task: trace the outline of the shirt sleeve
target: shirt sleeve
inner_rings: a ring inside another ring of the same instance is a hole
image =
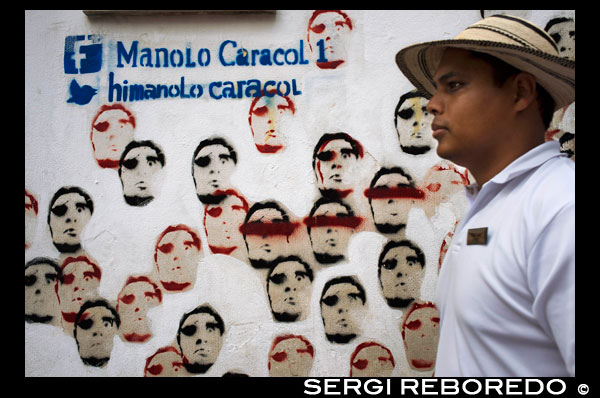
[[[569,376],[575,376],[575,204],[573,202],[561,208],[542,230],[538,238],[534,243],[528,257],[528,276],[530,288],[534,298],[532,310],[534,316],[546,334],[554,340],[560,352]]]

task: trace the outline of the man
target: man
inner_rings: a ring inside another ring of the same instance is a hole
[[[136,120],[132,113],[121,104],[111,104],[102,106],[93,120],[90,134],[90,138],[95,159],[98,165],[103,168],[116,169],[119,167],[119,161],[122,153],[127,144],[133,141],[136,124]]]
[[[431,123],[433,116],[426,109],[427,103],[427,99],[422,93],[417,90],[411,90],[401,96],[395,110],[395,115],[394,119],[401,150],[405,153],[412,155],[420,155],[428,153],[434,145],[434,141],[431,132]]]
[[[384,247],[379,257],[378,266],[378,277],[382,294],[389,306],[395,308],[405,309],[416,299],[420,296],[421,285],[425,275],[425,257],[421,249],[411,242],[407,240],[400,241],[389,241]]]
[[[183,363],[187,371],[193,374],[201,374],[206,373],[216,360],[219,354],[223,341],[223,335],[225,331],[224,322],[218,313],[208,305],[201,305],[196,308],[182,317],[177,334],[177,343],[183,359]]]
[[[50,203],[47,220],[52,240],[54,245],[60,253],[74,254],[78,252],[82,249],[81,244],[81,235],[85,227],[88,223],[93,213],[94,207],[91,197],[79,187],[61,187],[54,195]]]
[[[121,156],[118,172],[122,183],[123,192],[126,203],[132,206],[144,206],[151,202],[154,198],[154,179],[156,174],[165,167],[165,158],[159,147],[151,141],[145,141],[134,141],[127,145]]]
[[[323,197],[316,201],[308,216],[304,220],[315,259],[322,265],[328,265],[337,263],[345,259],[350,238],[362,222],[362,218],[355,216],[353,211],[348,204],[339,199]]]
[[[223,199],[223,195],[216,195],[215,191],[225,191],[232,188],[230,178],[234,171],[237,163],[237,154],[233,147],[221,137],[215,137],[202,140],[194,151],[192,162],[192,175],[198,199],[204,204],[214,204],[218,203]]]
[[[82,305],[75,318],[73,334],[77,344],[79,354],[84,364],[96,367],[103,367],[108,363],[113,348],[114,336],[118,334],[118,330],[120,323],[119,315],[113,307],[106,300],[100,299],[99,300],[87,301]]]
[[[375,228],[379,232],[386,235],[393,234],[398,234],[402,235],[405,233],[408,220],[409,213],[412,207],[419,201],[419,204],[425,197],[424,192],[418,188],[410,175],[402,167],[384,167],[379,170],[372,179],[369,189],[365,190],[365,195],[368,199]]]
[[[355,276],[341,276],[330,280],[325,284],[320,298],[321,314],[326,337],[329,342],[339,344],[344,344],[348,343],[357,337],[361,332],[361,323],[365,316],[366,294],[364,289]]]
[[[301,335],[285,334],[284,335],[276,336],[272,344],[269,354],[268,370],[271,377],[308,377],[314,361],[314,348],[308,339]]]
[[[116,310],[122,322],[119,332],[120,336],[126,341],[136,343],[143,343],[149,340],[153,335],[147,317],[147,313],[149,309],[158,305],[162,302],[162,291],[154,281],[145,275],[139,276],[130,276],[119,293],[117,299]]]
[[[56,262],[50,258],[42,257],[36,257],[25,264],[25,321],[32,323],[34,322],[60,325],[60,313],[58,299],[55,290],[56,283],[62,277],[62,271]]]
[[[295,112],[295,107],[293,102],[289,97],[269,92],[253,99],[250,108],[248,119],[254,142],[257,149],[260,153],[267,154],[271,154],[276,153],[285,148],[285,140],[283,135],[279,128],[280,122],[284,117],[293,115]]]
[[[402,71],[417,88],[431,96],[427,109],[434,114],[432,128],[438,155],[468,169],[479,186],[469,190],[471,208],[457,227],[452,244],[445,257],[437,285],[437,303],[441,316],[441,326],[435,373],[439,377],[470,376],[575,376],[574,312],[575,287],[574,222],[574,163],[559,151],[559,142],[544,142],[544,134],[554,112],[574,101],[575,83],[574,62],[560,57],[556,44],[543,30],[522,19],[503,14],[483,19],[462,32],[456,39],[419,44],[405,48],[397,54],[396,61]]]
[[[198,232],[186,225],[182,224],[168,226],[161,234],[158,239],[155,247],[154,258],[156,269],[162,288],[168,293],[178,293],[192,289],[196,280],[198,264],[202,254],[202,244]]]
[[[269,302],[273,317],[276,321],[283,322],[293,322],[305,320],[308,315],[312,288],[313,272],[309,265],[299,257],[296,256],[280,257],[274,263],[267,276],[267,291]]]

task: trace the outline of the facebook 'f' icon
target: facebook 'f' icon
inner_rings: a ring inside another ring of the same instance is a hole
[[[65,74],[78,74],[94,73],[100,71],[102,64],[102,50],[101,35],[90,34],[90,35],[67,36],[65,39],[64,64]]]

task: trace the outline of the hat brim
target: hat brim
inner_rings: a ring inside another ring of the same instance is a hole
[[[396,56],[396,62],[399,68],[416,88],[429,98],[435,93],[434,79],[433,78],[444,52],[448,48],[456,48],[470,50],[488,54],[504,61],[522,71],[528,72],[535,76],[538,83],[548,92],[555,102],[555,111],[572,103],[575,99],[575,62],[570,60],[535,50],[518,46],[491,41],[455,39],[429,42],[409,46],[399,51]]]

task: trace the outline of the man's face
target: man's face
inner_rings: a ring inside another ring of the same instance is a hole
[[[310,297],[312,282],[303,264],[296,261],[285,261],[276,265],[270,274],[268,280],[268,290],[271,308],[273,313],[282,314],[288,314],[299,317],[293,320],[302,320],[306,317],[309,307]]]
[[[235,195],[226,195],[224,199],[218,204],[207,204],[205,207],[205,217],[204,219],[208,243],[213,253],[230,254],[236,250],[245,247],[243,237],[239,229],[243,223],[247,213],[247,209],[241,198]]]
[[[229,179],[235,168],[235,163],[230,153],[229,149],[221,145],[216,144],[203,147],[196,155],[194,159],[193,172],[193,176],[195,183],[197,194],[202,196],[212,194],[217,190],[225,190],[231,187]]]
[[[340,14],[336,12],[325,12],[317,16],[312,22],[308,28],[308,39],[311,50],[314,56],[317,60],[317,66],[324,68],[334,68],[338,66],[340,61],[345,61],[347,57],[346,40],[351,28],[345,18]],[[320,40],[324,40],[321,45],[317,44]]]
[[[375,343],[367,344],[358,351],[351,362],[351,377],[389,377],[394,369],[394,360],[390,352],[380,345]]]
[[[172,290],[184,290],[190,287],[195,281],[196,277],[197,265],[200,259],[201,250],[196,245],[193,238],[188,231],[182,230],[174,230],[165,234],[158,243],[156,247],[156,264],[160,280],[164,287],[170,286],[170,282],[180,287]]]
[[[121,170],[121,178],[124,196],[128,197],[153,198],[153,177],[162,169],[162,165],[158,158],[156,151],[152,148],[147,146],[142,146],[131,149],[127,154],[123,160],[123,164]]]
[[[274,208],[265,208],[258,210],[252,214],[247,223],[247,224],[259,229],[263,232],[248,233],[245,237],[248,250],[248,258],[251,260],[256,260],[269,262],[284,254],[285,244],[285,237],[281,234],[273,231],[279,226],[285,224],[284,219],[280,211]]]
[[[49,221],[49,226],[51,231],[52,239],[55,244],[74,245],[79,245],[81,242],[81,234],[84,228],[90,220],[92,214],[86,203],[85,198],[78,193],[74,192],[62,195],[56,199],[52,206]]]
[[[406,226],[410,209],[412,208],[415,202],[414,198],[407,197],[403,197],[402,193],[394,190],[399,187],[411,188],[409,179],[400,173],[383,174],[376,182],[374,188],[379,189],[383,194],[376,198],[371,198],[371,205],[375,226],[383,232],[396,232]]]
[[[292,115],[294,111],[293,105],[285,98],[277,95],[270,96],[263,96],[253,105],[250,111],[249,121],[255,145],[260,152],[267,153],[271,153],[276,152],[285,146],[285,142],[278,128],[280,120],[286,116]]]
[[[421,371],[431,370],[434,367],[439,337],[439,324],[440,320],[438,310],[432,307],[422,307],[411,312],[408,316],[403,329],[404,344],[406,349],[406,357],[411,368]]]
[[[118,328],[115,318],[110,310],[102,306],[89,307],[83,314],[76,325],[77,331],[76,337],[79,349],[80,358],[96,358],[98,359],[109,358],[113,347],[114,337],[117,334]]]
[[[335,139],[325,143],[318,151],[315,166],[315,171],[319,187],[325,189],[336,189],[341,190],[346,189],[351,186],[353,172],[357,162],[357,157],[352,148],[350,143],[342,139]]]
[[[419,147],[425,147],[430,148],[435,144],[432,136],[431,124],[433,120],[433,115],[427,111],[426,107],[428,102],[426,98],[422,97],[407,98],[400,107],[396,116],[396,127],[401,147],[407,152],[411,150],[410,148]]]
[[[326,335],[343,335],[347,336],[360,334],[360,321],[364,304],[360,297],[360,293],[357,287],[349,283],[339,283],[330,286],[324,294],[321,303],[321,311]]]
[[[559,55],[568,59],[575,60],[575,22],[572,20],[567,21],[555,24],[550,27],[547,33],[555,40],[559,50]]]
[[[384,257],[380,266],[380,281],[382,288],[384,298],[390,303],[394,303],[394,299],[400,299],[399,302],[394,304],[393,307],[400,306],[405,307],[414,299],[420,297],[420,289],[425,273],[425,269],[418,261],[417,253],[412,248],[405,246],[398,246],[389,250]],[[403,302],[407,305],[399,304]]]
[[[183,357],[191,364],[206,365],[212,365],[216,361],[222,345],[222,336],[216,320],[211,314],[205,313],[197,313],[189,316],[181,326],[180,333],[180,346]]]
[[[122,153],[125,148],[133,139],[134,129],[133,125],[129,122],[129,116],[122,110],[115,109],[102,112],[98,117],[92,127],[92,131],[91,138],[95,157],[99,164],[108,167],[114,168],[118,167],[119,161]]]
[[[146,317],[148,309],[157,305],[160,303],[159,297],[156,292],[154,286],[145,281],[140,281],[127,284],[120,292],[118,298],[118,305],[117,309],[122,323],[121,324],[120,331],[128,341],[144,341],[152,335]]]
[[[84,261],[75,261],[66,265],[63,269],[63,282],[58,285],[58,295],[60,302],[61,311],[67,313],[76,313],[84,302],[88,300],[96,297],[100,281],[96,271],[92,265]]]
[[[507,115],[513,113],[514,97],[509,83],[497,88],[493,78],[493,67],[485,61],[474,57],[468,51],[459,49],[446,49],[434,77],[437,89],[434,95],[429,101],[427,109],[435,115],[432,126],[433,136],[438,142],[437,151],[438,155],[468,169],[478,169],[488,164],[505,146],[505,136],[499,133],[506,124]]]
[[[57,270],[51,265],[43,263],[29,266],[25,270],[25,315],[34,315],[40,317],[56,317],[59,313],[58,301],[55,290],[55,286],[57,282]]]
[[[292,337],[280,341],[272,348],[269,354],[269,375],[272,377],[307,377],[313,365],[313,355],[306,342],[297,337]]]
[[[335,218],[343,221],[345,216],[349,216],[348,210],[342,205],[338,203],[327,203],[322,205],[314,212],[313,217],[326,217],[332,221],[331,225],[315,226],[310,228],[310,238],[313,252],[317,254],[322,254],[333,257],[345,256],[349,240],[354,231],[351,227],[345,226],[343,222],[333,222]]]
[[[146,368],[145,377],[172,377],[187,376],[187,373],[184,367],[181,356],[174,350],[169,350],[158,353],[151,359]]]

